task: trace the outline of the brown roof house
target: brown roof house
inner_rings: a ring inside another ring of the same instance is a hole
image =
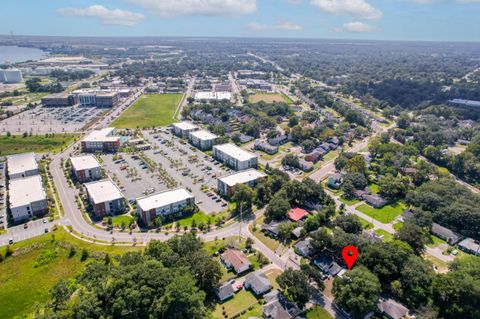
[[[234,249],[227,249],[221,256],[221,261],[226,268],[230,270],[233,269],[237,275],[249,270],[251,266],[251,264],[247,258],[244,253]]]

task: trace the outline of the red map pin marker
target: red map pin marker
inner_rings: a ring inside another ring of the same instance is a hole
[[[349,270],[350,269],[351,269],[358,257],[358,251],[356,247],[352,246],[347,246],[343,248],[342,252],[342,256]]]

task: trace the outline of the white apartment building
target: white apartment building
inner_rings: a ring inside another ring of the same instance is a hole
[[[12,155],[7,157],[7,165],[8,175],[10,179],[14,179],[37,175],[39,174],[39,168],[34,153],[23,153],[21,154]]]
[[[210,150],[213,146],[218,136],[205,130],[197,130],[199,131],[194,131],[190,133],[189,138],[191,144],[199,149],[204,151],[206,150]]]
[[[232,144],[213,145],[213,154],[214,158],[232,168],[238,171],[244,170],[257,167],[258,163],[258,155],[250,153]]]
[[[36,175],[18,179],[10,180],[8,191],[8,198],[10,211],[14,222],[17,222],[25,220],[35,216],[44,214],[48,212],[47,196],[43,188],[42,180],[40,175]]]

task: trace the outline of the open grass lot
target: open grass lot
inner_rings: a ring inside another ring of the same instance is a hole
[[[134,221],[134,219],[130,216],[126,215],[122,215],[120,216],[116,216],[112,217],[112,220],[114,227],[118,227],[122,226],[122,222],[127,227],[133,223]]]
[[[399,202],[394,204],[384,206],[383,208],[379,209],[374,208],[366,204],[361,205],[356,208],[358,211],[362,212],[375,219],[385,224],[389,223],[396,219],[406,208],[406,204],[402,202]]]
[[[0,156],[10,155],[27,152],[34,152],[38,153],[55,152],[61,151],[62,148],[67,146],[74,141],[74,139],[79,136],[76,134],[57,134],[53,135],[46,137],[42,135],[22,137],[23,136],[0,136]]]
[[[356,204],[360,202],[358,199],[347,199],[341,196],[339,199],[341,202],[348,206],[351,206]]]
[[[374,233],[379,236],[381,236],[382,240],[385,241],[392,241],[393,239],[393,235],[386,231],[382,229],[378,229],[374,231]]]
[[[283,102],[290,104],[293,104],[293,101],[287,96],[283,94],[275,93],[257,93],[253,95],[249,99],[251,103],[257,103],[262,101],[266,103]]]
[[[378,194],[379,192],[379,186],[377,184],[373,183],[369,184],[368,186],[372,192],[374,194]]]
[[[333,319],[333,317],[323,308],[316,306],[315,306],[310,309],[306,312],[307,319]]]
[[[394,224],[393,223],[393,228],[397,231],[398,231],[403,227],[404,223],[402,222],[398,222]]]
[[[117,119],[111,125],[117,128],[138,128],[160,126],[166,126],[175,122],[174,118],[174,113],[182,98],[182,94],[149,94],[143,96],[128,109]]]
[[[82,249],[86,248],[90,255],[105,253],[113,255],[129,251],[143,249],[139,247],[126,247],[93,245],[76,239],[62,229],[58,229],[57,231],[28,240],[13,244],[14,254],[0,263],[0,280],[1,284],[0,295],[0,319],[29,317],[36,310],[36,305],[44,303],[50,299],[49,290],[61,279],[69,279],[84,268],[88,260],[82,262],[80,258]],[[70,246],[74,246],[76,251],[74,257],[69,257]],[[0,252],[4,254],[4,247]],[[55,237],[52,242],[52,233]]]
[[[245,312],[249,311],[249,307],[253,309],[258,306],[259,307],[258,301],[251,292],[242,289],[232,298],[228,300],[223,303],[216,306],[213,315],[216,318],[231,318],[245,311]],[[225,312],[228,317],[224,317],[223,312]]]
[[[12,97],[8,97],[1,99],[0,98],[0,102],[11,102],[15,106],[29,103],[30,102],[34,103],[32,102],[38,101],[43,97],[47,95],[49,95],[50,94],[45,92],[31,93],[29,92],[24,90],[20,90],[21,94],[22,95]]]
[[[209,220],[212,226],[216,223],[215,222],[216,218],[225,217],[225,219],[227,218],[228,214],[226,211],[219,214],[213,215],[208,215],[201,211],[198,212],[188,217],[186,217],[178,220],[164,225],[167,226],[172,226],[176,223],[181,227],[186,227],[184,226],[190,227],[192,226],[192,222],[196,223],[197,226],[201,223],[208,225]]]

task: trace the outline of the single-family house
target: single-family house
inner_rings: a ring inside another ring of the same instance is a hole
[[[279,232],[279,227],[281,223],[280,221],[271,221],[270,223],[266,224],[264,224],[261,226],[262,230],[266,232],[275,238],[278,236]]]
[[[342,175],[339,173],[335,173],[331,175],[330,175],[327,182],[327,186],[334,189],[339,189],[342,183]]]
[[[331,255],[326,254],[322,254],[322,255],[315,259],[314,263],[325,276],[328,276],[333,277],[340,273],[343,269],[340,265],[337,264]]]
[[[302,171],[307,172],[309,172],[313,170],[314,168],[314,164],[310,162],[300,159],[299,160],[299,167]]]
[[[301,208],[293,208],[287,213],[287,217],[292,221],[294,222],[298,222],[302,220],[308,216],[309,214],[307,211]]]
[[[249,289],[253,291],[253,292],[256,296],[260,296],[264,294],[269,291],[272,287],[272,286],[269,281],[265,274],[261,271],[257,271],[249,274],[245,277],[245,280],[244,285],[246,289]]]
[[[371,206],[378,209],[383,207],[389,202],[380,196],[381,195],[375,194],[368,194],[363,196],[363,199]]]
[[[400,319],[404,318],[408,315],[409,309],[407,308],[403,305],[396,301],[392,299],[382,299],[378,302],[377,306],[380,312],[386,316],[391,319]]]
[[[463,251],[471,254],[478,255],[480,256],[480,243],[471,238],[465,238],[465,239],[461,241],[458,245],[459,248]]]
[[[227,282],[223,284],[215,290],[215,293],[218,299],[222,302],[234,296],[235,293],[231,283]]]
[[[440,225],[436,223],[433,223],[431,229],[431,233],[436,236],[444,240],[450,245],[452,245],[452,246],[456,244],[461,240],[461,236],[447,228]]]
[[[298,242],[294,245],[294,251],[298,254],[306,258],[311,257],[314,253],[313,249],[311,245],[311,238],[307,238]]]
[[[296,318],[301,312],[299,308],[293,303],[289,301],[277,290],[274,290],[269,293],[264,295],[264,303],[262,307],[262,314],[263,318],[270,319],[289,319]]]
[[[269,138],[268,140],[268,143],[274,146],[279,146],[287,143],[288,141],[288,136],[284,135],[281,135],[273,138]]]
[[[251,264],[248,259],[243,252],[233,249],[227,249],[221,256],[221,260],[224,266],[228,269],[233,269],[237,275],[249,270],[251,266]]]

